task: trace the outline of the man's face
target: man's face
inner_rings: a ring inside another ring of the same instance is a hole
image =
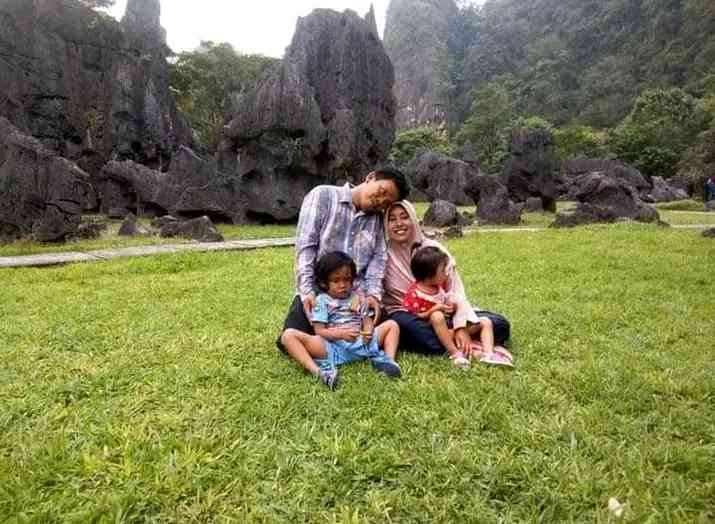
[[[372,172],[366,179],[361,196],[359,208],[366,213],[380,213],[385,211],[390,205],[398,200],[399,196],[399,192],[397,187],[393,180],[388,179],[382,180],[377,180]]]

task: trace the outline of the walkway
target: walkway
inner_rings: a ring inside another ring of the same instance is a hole
[[[194,243],[148,246],[130,247],[117,249],[82,252],[71,252],[34,255],[0,257],[0,269],[5,268],[40,267],[52,266],[83,262],[92,262],[110,260],[121,258],[147,256],[188,252],[239,251],[278,247],[289,247],[294,245],[295,241],[292,237],[287,238],[248,240],[239,240],[210,243]],[[544,231],[549,228],[523,227],[519,228],[468,228],[464,229],[464,234],[485,233],[516,233]],[[713,224],[697,224],[670,226],[674,229],[704,229],[715,227]]]

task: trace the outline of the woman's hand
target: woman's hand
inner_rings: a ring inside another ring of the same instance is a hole
[[[442,310],[446,315],[450,315],[450,316],[454,314],[456,310],[456,304],[452,301],[451,300],[446,302],[443,306]]]

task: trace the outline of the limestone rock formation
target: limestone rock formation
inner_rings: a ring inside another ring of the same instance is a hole
[[[476,216],[479,221],[486,223],[492,224],[515,225],[520,223],[521,219],[521,209],[516,206],[510,199],[507,187],[501,182],[499,177],[495,175],[481,175],[472,180],[466,192],[473,198],[477,205],[477,211]]]
[[[133,213],[129,213],[124,220],[118,232],[118,236],[127,236],[131,237],[138,236],[146,236],[151,235],[151,231],[137,221],[137,217]]]
[[[216,163],[201,158],[188,148],[180,147],[175,154],[169,171],[165,173],[151,169],[131,161],[113,161],[106,164],[97,178],[103,212],[121,209],[145,217],[161,216],[171,213],[178,217],[192,218],[207,215],[217,221],[239,223],[244,221],[243,207],[236,177],[218,172]]]
[[[224,238],[207,216],[203,216],[186,221],[180,222],[169,223],[162,227],[160,231],[160,236],[164,238],[168,238],[180,236],[202,242],[223,242]]]
[[[435,200],[430,205],[424,216],[423,225],[431,227],[438,227],[438,228],[457,225],[459,218],[459,214],[457,208],[453,203],[443,200]]]
[[[41,242],[61,241],[77,232],[82,213],[96,205],[96,199],[87,174],[70,161],[59,157],[45,147],[36,139],[22,134],[4,118],[0,118],[0,242],[30,236]]]
[[[504,167],[504,181],[508,189],[510,198],[517,202],[523,202],[532,197],[541,198],[543,209],[552,212],[556,212],[556,178],[558,174],[558,162],[555,151],[555,140],[549,131],[517,128],[512,130],[510,146],[510,156]]]
[[[653,186],[649,193],[650,201],[655,202],[667,202],[688,199],[689,195],[685,190],[671,186],[666,180],[661,177],[654,176],[651,178]]]
[[[392,90],[394,82],[393,67],[376,33],[374,21],[362,19],[350,9],[341,13],[319,8],[306,17],[299,19],[294,37],[281,65],[260,81],[256,89],[244,98],[222,140],[220,170],[229,173],[238,172],[247,218],[271,217],[278,220],[296,219],[304,195],[314,186],[322,183],[359,182],[377,165],[387,159],[394,136],[395,99]]]
[[[93,176],[108,159],[130,159],[160,170],[166,169],[178,145],[194,145],[193,132],[178,112],[168,87],[166,58],[169,52],[159,20],[160,0],[129,0],[124,18],[120,24],[107,15],[90,9],[77,0],[3,0],[0,4],[0,116],[5,116],[20,130],[41,140],[45,146],[61,156],[76,162]]]
[[[623,179],[611,177],[603,173],[592,173],[576,178],[579,189],[575,195],[578,200],[579,204],[573,213],[558,213],[553,227],[567,227],[587,223],[610,222],[619,219],[629,219],[644,222],[658,222],[660,218],[658,212],[653,208],[645,204],[640,198],[635,188]]]
[[[565,170],[568,177],[574,179],[582,175],[598,172],[604,173],[613,178],[622,179],[632,186],[640,192],[649,190],[651,185],[643,174],[638,170],[616,159],[611,159],[580,157],[573,157],[566,161]]]
[[[405,173],[410,179],[413,189],[426,196],[428,200],[445,200],[457,205],[467,205],[472,203],[472,199],[465,191],[475,177],[480,175],[478,168],[467,162],[446,156],[440,153],[432,151],[424,151],[409,162],[405,169]]]
[[[403,129],[427,125],[439,127],[448,121],[450,108],[449,89],[450,83],[447,66],[449,62],[449,42],[452,22],[460,15],[455,0],[392,0],[388,6],[384,41],[386,50],[395,67],[395,94],[398,106],[397,113],[397,127]]]

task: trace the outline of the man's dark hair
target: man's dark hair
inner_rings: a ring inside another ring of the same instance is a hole
[[[448,255],[440,249],[434,246],[419,247],[414,253],[411,260],[411,271],[416,280],[421,281],[433,277],[436,273],[441,263],[448,259]]]
[[[339,251],[335,251],[324,254],[315,265],[315,279],[320,289],[327,290],[328,281],[330,274],[343,267],[349,267],[354,280],[357,273],[356,265],[352,258],[344,252]]]
[[[382,166],[374,170],[376,180],[392,180],[394,183],[398,191],[398,200],[403,200],[407,198],[410,191],[410,187],[404,174],[399,170],[393,167],[387,166]]]

